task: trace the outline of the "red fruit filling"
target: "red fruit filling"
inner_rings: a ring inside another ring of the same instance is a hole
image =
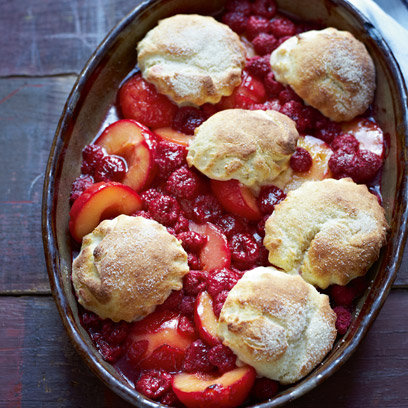
[[[214,196],[210,195],[199,195],[194,201],[192,210],[194,219],[196,221],[199,223],[210,222],[215,222],[221,216],[222,212],[222,207]]]
[[[199,194],[200,186],[200,180],[198,176],[192,171],[186,167],[181,167],[172,173],[169,177],[166,183],[166,190],[170,193],[179,198],[191,199]]]
[[[94,180],[92,176],[85,174],[81,174],[73,183],[71,189],[70,198],[70,202],[72,203],[88,188],[94,183]]]
[[[154,85],[144,80],[140,74],[136,74],[126,82],[119,91],[119,103],[123,116],[128,119],[133,119],[144,124],[146,126],[154,128],[167,127],[171,126],[175,115],[177,111],[177,106],[170,101],[165,95],[159,93]]]
[[[188,316],[193,316],[194,311],[194,307],[196,299],[194,296],[183,296],[182,300],[181,301],[179,309],[180,309],[180,312]]]
[[[162,195],[162,194],[159,190],[152,188],[150,189],[149,189],[140,194],[141,199],[142,199],[145,210],[146,208],[147,210],[150,204],[151,203]]]
[[[260,401],[264,401],[271,398],[276,395],[279,389],[279,382],[272,380],[262,377],[263,378],[257,378],[252,389],[252,394],[256,400]]]
[[[82,160],[81,170],[82,174],[94,175],[94,171],[99,164],[102,159],[105,155],[103,148],[97,145],[91,144],[84,147],[82,152],[83,162]]]
[[[269,19],[275,16],[277,9],[276,3],[272,0],[255,0],[255,1],[252,5],[252,13],[256,15],[262,16]]]
[[[150,213],[153,219],[166,226],[173,226],[177,221],[179,216],[180,210],[179,205],[176,200],[172,197],[164,195],[161,195],[155,199],[151,201],[148,207]]]
[[[335,325],[338,332],[338,334],[343,335],[346,333],[351,323],[351,314],[349,310],[342,306],[338,306],[333,309],[337,316],[336,322]]]
[[[294,23],[288,19],[284,17],[280,17],[276,18],[270,22],[270,31],[277,37],[287,37],[292,36],[296,34],[296,27]]]
[[[163,370],[152,369],[154,370],[148,370],[144,372],[135,384],[136,390],[151,399],[156,400],[163,396],[166,393],[171,390],[171,383],[172,375]]]
[[[341,127],[338,123],[330,121],[330,120],[322,116],[316,121],[315,125],[316,129],[315,136],[320,139],[329,144],[332,142],[335,137],[341,133]]]
[[[247,21],[247,28],[246,26],[247,33],[247,37],[252,41],[258,34],[263,33],[268,33],[270,30],[270,24],[269,20],[263,17],[259,16],[250,16]]]
[[[367,183],[373,180],[380,169],[382,165],[382,161],[380,157],[374,153],[370,151],[366,150],[359,150],[357,153],[357,161],[356,166],[351,170],[351,176],[356,183]]]
[[[241,233],[233,235],[229,241],[229,245],[231,252],[231,259],[235,266],[242,270],[248,269],[254,265],[258,259],[260,254],[259,245],[251,235],[246,233],[246,234]]]
[[[351,306],[355,298],[356,298],[357,292],[355,288],[350,286],[331,285],[329,292],[330,296],[335,305],[342,306],[347,306],[345,307]]]
[[[295,172],[299,172],[300,173],[309,171],[313,164],[313,160],[309,152],[305,149],[301,147],[297,147],[295,153],[291,156],[290,161],[290,166]]]
[[[249,15],[251,12],[251,4],[249,0],[228,0],[225,5],[225,9],[228,11],[233,12],[237,12],[241,13],[245,15]]]
[[[245,69],[252,75],[262,78],[266,76],[269,73],[271,73],[270,68],[270,63],[269,61],[270,55],[266,55],[262,57],[258,56],[253,57],[248,60],[247,60]]]
[[[252,43],[256,52],[260,55],[270,54],[276,47],[277,49],[277,40],[275,36],[271,34],[263,33],[259,33],[252,41]]]
[[[229,292],[225,290],[218,293],[215,297],[213,301],[213,309],[214,313],[218,318],[219,316],[222,308],[225,302]]]
[[[281,104],[284,104],[291,101],[299,102],[300,104],[301,100],[298,96],[290,87],[286,87],[286,88],[282,90],[279,94],[279,100]],[[299,112],[301,107],[298,108]]]
[[[334,151],[341,150],[347,153],[352,154],[358,151],[359,147],[359,143],[358,141],[353,135],[349,134],[341,134],[337,136],[336,136],[331,143],[331,147]]]
[[[173,128],[176,130],[188,135],[193,135],[195,128],[199,126],[203,123],[206,118],[204,113],[200,109],[188,106],[179,108],[173,120]]]
[[[245,32],[247,25],[247,17],[245,14],[238,12],[230,12],[225,14],[224,14],[222,18],[222,22],[227,25],[234,31],[238,34],[241,34]]]
[[[186,161],[187,151],[185,147],[168,141],[162,140],[157,145],[157,149],[156,154],[155,161],[159,169],[159,176],[166,177],[171,173],[180,167],[187,164]]]
[[[237,233],[239,233],[246,232],[247,228],[245,222],[235,215],[227,214],[217,220],[216,224],[228,238]]]
[[[127,358],[130,363],[136,366],[138,365],[145,355],[147,351],[148,347],[148,340],[139,340],[141,341],[132,342],[128,348],[127,353]]]
[[[271,185],[272,186],[265,186],[261,188],[257,201],[258,206],[261,212],[265,214],[271,214],[274,210],[275,206],[280,202],[286,198],[286,194],[279,188],[275,186]]]
[[[178,234],[177,238],[182,242],[183,248],[187,251],[197,252],[205,245],[207,241],[207,237],[204,235],[197,233],[193,231],[187,231],[179,234]]]
[[[195,334],[195,327],[193,322],[188,317],[184,316],[182,316],[179,321],[178,328],[177,328],[180,333],[184,335],[189,337],[193,337]]]
[[[224,373],[228,371],[233,370],[236,366],[235,361],[236,363],[236,357],[232,351],[226,346],[222,344],[218,344],[210,349],[208,352],[208,359],[210,363],[218,369],[220,373]]]
[[[282,84],[275,80],[275,78],[273,72],[269,72],[264,79],[264,84],[266,91],[268,95],[273,97],[277,96],[282,92],[284,88]]]
[[[127,171],[127,167],[126,163],[124,159],[118,156],[111,155],[107,155],[102,158],[97,165],[94,171],[94,178],[96,182],[107,181],[121,181],[125,175]]]
[[[207,355],[210,348],[199,339],[192,343],[189,347],[186,352],[185,357],[183,364],[183,371],[190,373],[203,372],[210,372],[214,370],[214,366],[209,360]]]
[[[214,300],[220,292],[226,291],[229,292],[235,285],[238,281],[240,277],[237,273],[227,268],[221,268],[223,269],[218,269],[211,271],[207,279],[207,292],[211,295]]]
[[[194,269],[198,270],[203,268],[203,266],[201,260],[197,254],[192,253],[188,253],[188,265],[190,269]]]
[[[155,369],[159,370],[162,369],[169,372],[175,372],[180,370],[182,366],[185,354],[183,350],[166,344],[163,344],[155,349],[149,356],[141,361],[140,365],[142,369]]]

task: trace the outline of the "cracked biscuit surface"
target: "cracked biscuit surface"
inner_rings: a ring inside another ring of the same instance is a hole
[[[219,102],[222,96],[229,96],[240,83],[242,70],[245,64],[245,50],[237,34],[224,24],[217,22],[214,18],[197,15],[177,15],[160,21],[158,26],[149,31],[142,41],[138,45],[138,64],[144,78],[155,85],[160,93],[167,95],[171,100],[180,105],[201,105],[208,102],[213,104]]]
[[[358,41],[351,33],[333,28],[327,28],[323,30],[314,30],[302,33],[287,40],[272,52],[270,62],[276,79],[280,82],[291,86],[294,91],[308,104],[317,109],[324,115],[334,121],[349,121],[358,115],[363,114],[373,101],[375,89],[375,69],[373,61],[362,42]]]
[[[275,111],[265,111],[257,110],[253,111],[238,109],[222,110],[212,116],[196,129],[194,139],[190,142],[187,160],[189,165],[193,166],[208,177],[215,180],[226,180],[235,179],[247,186],[255,189],[260,186],[269,183],[285,169],[288,168],[290,156],[294,153],[299,135],[294,122],[287,116]]]
[[[323,289],[332,284],[346,285],[352,279],[364,275],[372,264],[377,260],[381,247],[385,244],[388,225],[384,214],[384,210],[379,204],[376,196],[370,193],[365,185],[358,185],[350,179],[328,179],[320,181],[311,181],[305,183],[297,189],[289,192],[286,198],[276,206],[274,211],[265,224],[264,246],[269,250],[269,262],[289,273],[300,274],[306,281]]]
[[[162,304],[173,290],[181,290],[183,276],[188,272],[187,255],[178,240],[167,231],[165,227],[153,220],[125,215],[121,215],[111,220],[106,220],[100,223],[93,232],[84,237],[80,253],[73,263],[72,281],[80,304],[95,313],[103,319],[109,318],[115,321],[123,320],[131,322],[142,318],[153,311],[157,305]]]
[[[231,348],[240,360],[254,367],[259,375],[287,384],[296,382],[310,372],[324,357],[332,347],[337,333],[335,327],[336,316],[330,306],[328,296],[321,294],[311,285],[298,276],[289,275],[272,267],[259,267],[246,272],[230,292],[222,309],[219,320],[218,333],[224,344]]]

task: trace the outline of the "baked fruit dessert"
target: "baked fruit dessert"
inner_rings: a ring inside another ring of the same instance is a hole
[[[387,225],[381,205],[381,169],[388,151],[383,132],[372,117],[369,105],[373,94],[368,82],[366,95],[350,82],[342,86],[354,118],[346,123],[302,94],[285,70],[299,69],[286,44],[296,43],[297,53],[303,54],[310,38],[330,38],[321,49],[333,50],[332,43],[349,44],[369,68],[365,52],[349,34],[294,21],[279,13],[273,1],[230,0],[217,18],[194,15],[177,15],[159,22],[138,45],[138,65],[118,90],[117,104],[112,107],[118,119],[99,131],[93,143],[84,147],[80,176],[73,182],[69,229],[78,253],[73,263],[72,283],[78,299],[80,319],[104,360],[112,364],[130,385],[149,399],[171,407],[232,408],[265,401],[312,371],[331,349],[336,338],[346,333],[353,318],[354,307],[370,280],[365,275],[385,243]],[[324,106],[336,104],[317,77],[310,81],[309,95],[325,94]],[[275,53],[279,56],[277,66],[273,62]],[[357,109],[356,100],[365,100]],[[339,74],[343,67],[334,65]]]
[[[374,99],[375,83],[375,66],[363,43],[357,40],[351,33],[333,28],[327,28],[319,31],[315,30],[302,33],[289,39],[271,53],[271,64],[275,77],[279,82],[290,85],[293,90],[308,104],[317,109],[327,117],[335,121],[348,121],[365,112]]]

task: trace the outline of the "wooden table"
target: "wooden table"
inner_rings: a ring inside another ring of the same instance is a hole
[[[54,132],[66,98],[77,76],[91,53],[105,35],[136,3],[125,0],[34,0],[20,1],[0,0],[0,163],[1,167],[0,200],[0,255],[2,260],[0,278],[0,407],[129,407],[129,405],[114,395],[95,377],[81,360],[68,340],[50,292],[44,260],[40,226],[40,216],[43,176]],[[289,406],[294,407],[408,407],[408,263],[404,261],[392,291],[373,327],[351,360],[323,385]]]

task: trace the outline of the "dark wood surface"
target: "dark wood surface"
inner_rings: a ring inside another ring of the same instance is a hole
[[[90,54],[116,22],[138,3],[125,0],[29,0],[23,2],[0,0],[0,229],[0,407],[130,407],[126,403],[111,393],[89,370],[76,353],[65,333],[50,292],[43,254],[40,223],[40,216],[43,176],[54,132],[65,101],[76,78]],[[393,289],[384,307],[364,342],[349,362],[324,384],[306,396],[289,405],[291,407],[407,407],[408,401],[408,250]]]

